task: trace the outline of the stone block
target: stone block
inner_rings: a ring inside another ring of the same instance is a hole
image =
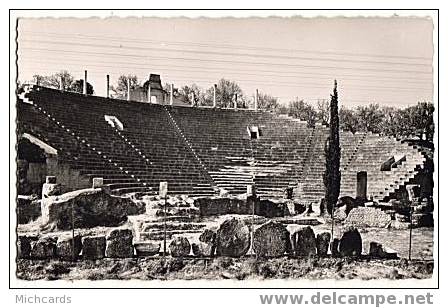
[[[271,221],[269,221],[254,231],[253,247],[255,254],[259,257],[278,257],[282,256],[291,249],[290,240],[290,233],[282,223]]]
[[[48,198],[42,199],[42,215],[44,223],[53,223],[60,230],[70,230],[72,227],[72,216],[73,214],[75,228],[90,228],[98,226],[105,226],[109,227],[118,226],[127,220],[128,215],[133,215],[142,214],[145,210],[145,205],[128,197],[114,196],[102,189],[84,189],[66,193],[58,196],[52,196]]]
[[[74,239],[71,234],[67,236],[63,236],[58,238],[56,245],[56,256],[62,259],[67,260],[77,259],[82,249],[82,240],[80,235],[75,235]]]
[[[101,259],[105,257],[106,241],[106,237],[104,236],[86,236],[82,238],[82,255],[84,259],[88,259],[92,260]]]
[[[316,240],[317,254],[320,256],[326,256],[328,255],[328,251],[331,239],[331,235],[329,232],[325,232],[317,235]]]
[[[100,188],[104,186],[104,179],[99,177],[96,177],[92,179],[92,188]]]
[[[25,259],[30,257],[31,247],[31,242],[39,240],[37,236],[21,235],[17,236],[17,258],[21,259]]]
[[[115,258],[129,258],[134,256],[133,237],[132,230],[128,229],[112,229],[107,236],[106,257]]]
[[[199,242],[197,243],[193,243],[192,246],[192,250],[194,255],[197,256],[206,256],[204,257],[212,256],[214,255],[216,247],[216,232],[213,232],[215,231],[209,229],[205,229],[203,233],[199,236]]]
[[[153,256],[159,254],[161,246],[160,242],[137,242],[139,243],[134,243],[134,247],[136,252],[136,255],[140,257],[149,256]]]
[[[342,257],[351,256],[360,256],[362,252],[362,240],[361,236],[359,232],[356,228],[352,227],[349,227],[347,231],[344,232],[340,240],[339,247],[339,252]]]
[[[54,258],[55,256],[56,243],[57,239],[51,237],[47,237],[45,238],[41,238],[35,241],[31,241],[30,258],[35,259],[47,259]]]
[[[218,256],[239,257],[245,255],[249,250],[251,241],[251,237],[249,227],[245,224],[243,220],[235,218],[231,218],[224,221],[220,226],[217,233],[217,245],[216,252]]]
[[[177,236],[179,237],[176,237],[170,242],[169,247],[170,252],[172,257],[184,257],[189,255],[190,253],[191,247],[190,243],[187,238],[181,236]]]
[[[316,238],[313,229],[308,226],[296,231],[291,237],[292,247],[293,251],[296,256],[311,256],[316,255]]]
[[[17,210],[16,208],[17,215],[17,219],[19,224],[25,224],[35,220],[41,216],[41,202],[36,197],[24,196],[19,195],[17,201]]]
[[[348,225],[355,226],[385,228],[390,224],[391,220],[391,215],[384,212],[380,208],[366,207],[359,207],[351,210],[346,219],[345,220],[345,224]]]

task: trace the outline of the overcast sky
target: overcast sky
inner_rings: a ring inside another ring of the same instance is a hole
[[[414,104],[418,101],[433,101],[432,68],[433,47],[432,42],[433,23],[429,18],[295,18],[205,19],[121,18],[116,17],[104,19],[20,19],[18,31],[19,81],[30,81],[35,73],[44,75],[67,69],[77,78],[81,78],[85,68],[89,73],[89,81],[93,86],[97,95],[105,95],[105,74],[111,74],[111,82],[115,83],[120,74],[136,74],[141,81],[151,73],[161,74],[162,82],[174,83],[176,87],[181,85],[195,83],[204,88],[211,87],[220,77],[237,81],[248,96],[254,95],[255,89],[275,96],[285,103],[296,97],[314,103],[319,99],[328,99],[332,89],[333,80],[338,79],[341,105],[352,106],[373,102],[397,107]]]

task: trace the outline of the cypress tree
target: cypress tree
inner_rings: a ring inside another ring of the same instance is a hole
[[[333,94],[331,95],[330,112],[330,129],[325,148],[326,168],[324,175],[325,195],[325,199],[328,213],[331,213],[331,217],[333,218],[334,210],[339,197],[341,176],[340,167],[340,158],[341,154],[339,138],[339,126],[338,103],[337,81],[335,79]]]

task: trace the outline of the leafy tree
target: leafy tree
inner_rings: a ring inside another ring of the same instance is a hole
[[[340,160],[341,152],[339,138],[339,126],[338,103],[337,83],[335,79],[333,94],[331,95],[330,112],[330,127],[329,136],[325,148],[326,167],[324,175],[325,195],[325,199],[327,206],[327,210],[331,215],[333,217],[335,207],[339,197],[341,176],[340,167]]]
[[[330,108],[330,102],[329,104],[328,100],[319,100],[317,103],[317,121],[322,124],[327,125],[329,124]]]
[[[111,87],[111,91],[115,93],[111,95],[113,98],[122,99],[128,98],[127,97],[128,77],[130,80],[130,87],[131,91],[137,89],[141,88],[138,79],[136,75],[127,76],[125,75],[120,75],[117,81],[117,85]]]
[[[61,83],[61,77],[62,79],[62,90],[69,90],[71,85],[74,81],[74,77],[66,70],[62,70],[62,71],[56,73],[49,76],[35,75],[34,74],[33,78],[36,83],[38,78],[40,86],[42,86],[51,88],[60,89]]]
[[[358,131],[359,126],[358,119],[354,111],[343,106],[342,105],[339,111],[340,125],[340,126],[342,130],[350,131],[350,132],[354,133]]]
[[[380,133],[382,130],[382,122],[384,116],[381,109],[378,104],[371,104],[367,106],[358,106],[356,109],[356,115],[358,119],[359,127],[360,131],[369,131],[375,133]]]
[[[197,85],[194,82],[193,84],[180,87],[178,91],[179,95],[179,98],[185,102],[191,103],[194,95],[194,105],[199,105],[202,103],[204,94],[202,89]]]
[[[263,93],[259,93],[258,100],[258,108],[264,110],[272,111],[276,110],[279,106],[278,98],[276,97],[274,97],[268,94]]]
[[[82,93],[83,93],[84,80],[83,79],[79,79],[79,80],[74,81],[70,86],[68,90],[73,92]],[[91,95],[94,94],[94,90],[92,85],[88,82],[87,83],[87,94]]]
[[[217,106],[227,108],[233,107],[235,95],[236,94],[239,101],[243,96],[243,92],[240,86],[236,82],[228,80],[223,78],[218,81],[217,85],[216,94]],[[211,94],[213,98],[213,86],[208,91],[208,96]]]
[[[309,126],[314,126],[316,122],[317,117],[317,113],[313,107],[309,104],[305,102],[302,100],[297,100],[297,99],[289,103],[289,110],[288,114],[291,116],[307,122]]]
[[[419,102],[416,106],[412,106],[407,108],[409,112],[411,120],[411,126],[414,130],[414,135],[418,136],[421,141],[425,139],[432,142],[433,141],[435,125],[434,122],[434,113],[435,109],[433,104],[429,102]]]

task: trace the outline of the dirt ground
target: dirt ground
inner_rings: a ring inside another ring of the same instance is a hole
[[[248,279],[361,279],[365,280],[386,278],[387,279],[405,279],[409,278],[424,279],[432,277],[434,261],[409,261],[405,259],[395,260],[370,260],[366,258],[356,260],[348,258],[309,258],[297,259],[285,257],[267,260],[260,260],[253,257],[239,258],[240,259],[221,257],[206,260],[190,258],[186,259],[167,258],[165,264],[161,257],[153,258],[110,259],[105,259],[94,261],[84,261],[73,262],[54,260],[19,260],[17,264],[17,278],[27,280],[55,280],[59,279],[70,280],[136,279],[149,280],[157,279],[162,280],[185,279],[183,280],[206,279],[214,280],[229,279],[243,280]]]

